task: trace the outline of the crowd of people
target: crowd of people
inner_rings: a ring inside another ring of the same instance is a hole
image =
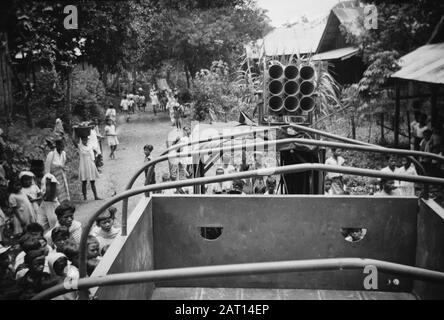
[[[15,245],[5,246],[3,240],[0,246],[0,300],[7,299],[29,299],[38,293],[57,284],[62,283],[66,278],[73,279],[79,279],[79,247],[82,231],[82,224],[74,218],[76,209],[71,201],[65,200],[56,207],[54,212],[55,220],[51,218],[51,223],[40,224],[42,211],[34,212],[30,200],[21,191],[11,196],[11,200],[19,214],[15,214],[14,231],[18,241]],[[107,211],[99,216],[96,220],[96,224],[87,237],[87,275],[91,275],[112,242],[121,231],[113,225],[117,209],[111,206]],[[54,298],[58,300],[74,300],[78,298],[77,293],[73,292]]]
[[[171,121],[172,126],[174,126],[178,129],[181,129],[181,122],[180,120],[184,115],[186,107],[183,104],[179,103],[179,92],[177,88],[173,90],[164,90],[160,91],[153,85],[150,91],[148,100],[143,94],[143,89],[139,88],[136,94],[130,93],[126,94],[124,92],[120,104],[120,110],[125,116],[126,121],[129,122],[131,118],[130,115],[135,113],[137,109],[140,112],[145,112],[150,104],[155,117],[159,111],[168,111]],[[116,111],[113,105],[111,105],[106,112],[106,116],[111,118],[115,123]]]
[[[368,193],[383,196],[415,196],[416,194],[415,183],[401,180],[396,180],[388,178],[379,178],[376,184],[372,184]],[[386,158],[386,166],[379,170],[382,172],[387,173],[406,175],[416,176],[418,175],[416,167],[411,158],[407,156],[398,157],[391,155]],[[350,194],[343,174],[335,172],[328,172],[325,177],[324,188],[325,195],[337,195]],[[331,148],[331,155],[325,162],[325,164],[333,166],[341,166],[346,164],[346,160],[341,156],[341,150],[337,148]],[[444,165],[436,166],[436,170],[429,172],[429,174],[438,177],[444,177]],[[421,159],[421,163],[424,168],[427,168],[424,164],[425,159]]]
[[[181,130],[177,128],[177,136],[171,141],[167,142],[167,148],[180,144],[182,147],[169,153],[168,166],[168,172],[161,173],[162,182],[168,182],[189,179],[195,177],[195,168],[192,157],[176,157],[176,153],[187,154],[193,150],[188,144],[191,140],[191,131],[190,127],[186,126]],[[247,179],[240,179],[209,184],[205,186],[204,194],[277,194],[277,178],[273,176],[267,177],[258,177]],[[213,168],[206,173],[205,176],[231,174],[239,172],[266,168],[268,165],[263,152],[257,151],[253,153],[250,163],[237,164],[231,155],[227,153],[223,154],[218,161],[215,161]],[[193,194],[193,187],[179,187],[181,188],[163,190],[162,194]],[[146,177],[146,184],[151,184],[155,183],[154,174],[150,177]],[[150,155],[152,150],[152,146],[144,146],[145,154]],[[148,155],[146,161],[150,160]],[[151,147],[148,151],[147,147]]]
[[[67,155],[64,147],[71,142],[79,154],[78,176],[82,186],[83,199],[87,200],[87,187],[89,182],[95,200],[101,200],[96,189],[96,182],[100,176],[99,172],[103,166],[102,141],[105,137],[110,147],[110,159],[115,159],[115,153],[118,142],[116,131],[116,113],[107,114],[103,137],[100,132],[98,119],[82,123],[74,128],[71,138],[66,134],[61,119],[57,119],[52,135],[46,139],[49,151],[44,162],[43,177],[36,170],[28,169],[22,171],[16,176],[7,176],[3,166],[0,166],[0,182],[2,190],[7,196],[0,206],[0,299],[29,299],[39,292],[63,281],[67,277],[74,279],[79,277],[79,245],[82,232],[82,224],[73,217],[76,209],[71,199],[68,176]],[[113,240],[121,231],[113,225],[117,209],[112,207],[96,220],[96,225],[88,237],[88,275],[90,275]],[[69,293],[56,299],[77,299],[77,294]],[[79,130],[87,128],[87,131]]]

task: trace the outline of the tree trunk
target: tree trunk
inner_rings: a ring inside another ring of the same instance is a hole
[[[103,84],[104,86],[105,92],[107,91],[108,87],[108,73],[106,65],[103,70],[101,75]]]
[[[121,92],[120,79],[120,70],[117,74],[117,90],[119,98],[121,96]]]
[[[135,93],[136,87],[136,78],[137,76],[135,67],[133,67],[132,70],[132,78],[133,76],[132,83],[132,93]]]
[[[31,84],[28,79],[26,82],[25,89],[25,98],[24,102],[25,114],[27,122],[27,124],[30,128],[34,128],[34,123],[29,103],[31,98],[32,92]]]
[[[371,143],[372,128],[373,120],[373,116],[371,113],[370,117],[369,126],[368,143]]]
[[[8,37],[6,32],[1,32],[0,35],[0,112],[5,115],[9,124],[11,121],[13,103],[12,90],[11,71],[9,61]]]
[[[396,89],[395,87],[396,93],[395,111],[394,118],[394,146],[397,147],[399,146],[399,132],[400,112],[400,88],[399,84],[396,84]]]
[[[356,129],[355,116],[353,113],[351,116],[351,125],[352,135],[352,139],[356,139]]]
[[[184,67],[186,78],[187,84],[187,88],[190,89],[190,77],[187,66],[185,64]]]
[[[380,116],[380,131],[381,129],[380,133],[381,135],[380,139],[380,142],[384,142],[385,141],[384,126],[384,113],[381,113]]]
[[[68,128],[71,128],[72,122],[72,108],[71,104],[72,96],[72,71],[71,67],[68,71],[67,75],[66,98],[66,112]]]

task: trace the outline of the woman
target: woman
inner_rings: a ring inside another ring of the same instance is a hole
[[[98,197],[95,185],[95,180],[99,177],[99,173],[95,164],[95,158],[93,148],[88,142],[88,137],[81,137],[79,142],[77,142],[75,137],[73,137],[73,142],[76,148],[78,148],[79,152],[80,159],[79,164],[79,177],[82,182],[82,191],[85,202],[87,199],[87,184],[89,180],[91,187],[93,192],[95,200],[102,200]]]
[[[61,119],[57,117],[54,129],[54,133],[59,139],[63,139],[65,134],[63,126],[63,123]]]
[[[114,124],[116,125],[116,111],[113,105],[111,103],[105,113],[105,118],[107,118],[111,119]]]
[[[71,201],[70,196],[67,178],[66,173],[66,153],[64,150],[64,141],[60,139],[55,141],[56,149],[48,153],[45,164],[45,173],[50,173],[55,176],[60,185],[59,184],[58,190],[58,194],[57,196],[59,201],[62,202],[65,200]]]

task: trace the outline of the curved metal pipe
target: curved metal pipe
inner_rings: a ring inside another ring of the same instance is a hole
[[[173,189],[181,187],[199,185],[238,179],[244,179],[254,177],[283,174],[287,173],[313,170],[343,173],[354,175],[361,175],[382,178],[390,178],[396,180],[434,184],[440,184],[444,185],[444,179],[424,176],[414,176],[388,173],[377,170],[373,170],[357,168],[332,166],[321,164],[298,164],[286,166],[269,168],[242,172],[216,176],[206,177],[168,182],[146,186],[125,191],[108,200],[91,216],[83,230],[80,243],[80,277],[86,277],[86,247],[87,237],[96,218],[110,206],[126,198],[143,193],[166,189]]]
[[[313,133],[322,136],[353,144],[355,144],[373,146],[377,146],[377,145],[364,142],[357,140],[344,137],[329,133],[319,130],[295,124],[291,124],[287,126],[297,129],[301,131]],[[425,174],[425,170],[424,168],[418,160],[413,157],[409,157],[409,158],[417,167],[420,174]],[[380,148],[384,148],[386,147],[382,147]]]
[[[272,262],[250,263],[210,266],[183,268],[177,268],[116,274],[109,275],[98,277],[85,278],[77,280],[77,286],[78,290],[86,290],[93,287],[104,286],[122,285],[135,283],[196,278],[204,278],[224,276],[233,276],[288,272],[324,271],[331,270],[351,270],[362,269],[368,266],[374,266],[380,272],[401,276],[424,281],[432,281],[440,284],[444,283],[444,273],[440,272],[416,267],[394,263],[379,260],[360,258],[332,258],[328,259],[300,260]],[[31,299],[36,300],[49,299],[74,290],[65,288],[64,284],[60,284],[39,293]]]
[[[297,138],[290,138],[288,139],[282,139],[242,145],[229,146],[221,148],[205,149],[195,151],[185,154],[164,155],[148,162],[143,166],[132,176],[125,189],[126,190],[131,189],[134,183],[142,172],[158,163],[172,158],[189,157],[195,155],[202,155],[211,152],[238,150],[244,148],[250,148],[284,144],[297,143],[311,145],[342,148],[354,150],[373,152],[388,154],[394,154],[410,156],[413,155],[435,159],[444,162],[444,157],[435,154],[417,151],[387,148],[368,144],[361,145],[357,144],[350,144]],[[126,236],[127,225],[128,199],[124,199],[122,206],[122,221],[121,225],[122,229],[122,234]],[[343,138],[349,140],[351,139]]]

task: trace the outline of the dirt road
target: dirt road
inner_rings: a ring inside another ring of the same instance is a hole
[[[131,115],[131,121],[127,124],[120,115],[117,128],[118,138],[120,143],[117,149],[115,160],[109,160],[109,148],[105,139],[102,143],[104,160],[104,165],[100,179],[96,182],[99,196],[105,200],[94,201],[92,193],[88,185],[88,199],[86,202],[79,199],[74,199],[77,209],[74,217],[85,225],[89,218],[106,200],[123,191],[130,178],[144,163],[144,157],[143,146],[147,144],[152,144],[154,148],[152,156],[157,157],[166,147],[165,143],[168,133],[172,129],[168,114],[164,113],[159,113],[155,116],[150,112]],[[156,180],[161,182],[161,176],[163,172],[167,172],[168,168],[166,161],[156,166]],[[130,197],[129,206],[129,213],[135,207],[141,196]],[[116,204],[118,212],[116,224],[120,226],[121,208],[121,202]],[[135,186],[143,186],[144,181],[142,177],[136,181]]]

